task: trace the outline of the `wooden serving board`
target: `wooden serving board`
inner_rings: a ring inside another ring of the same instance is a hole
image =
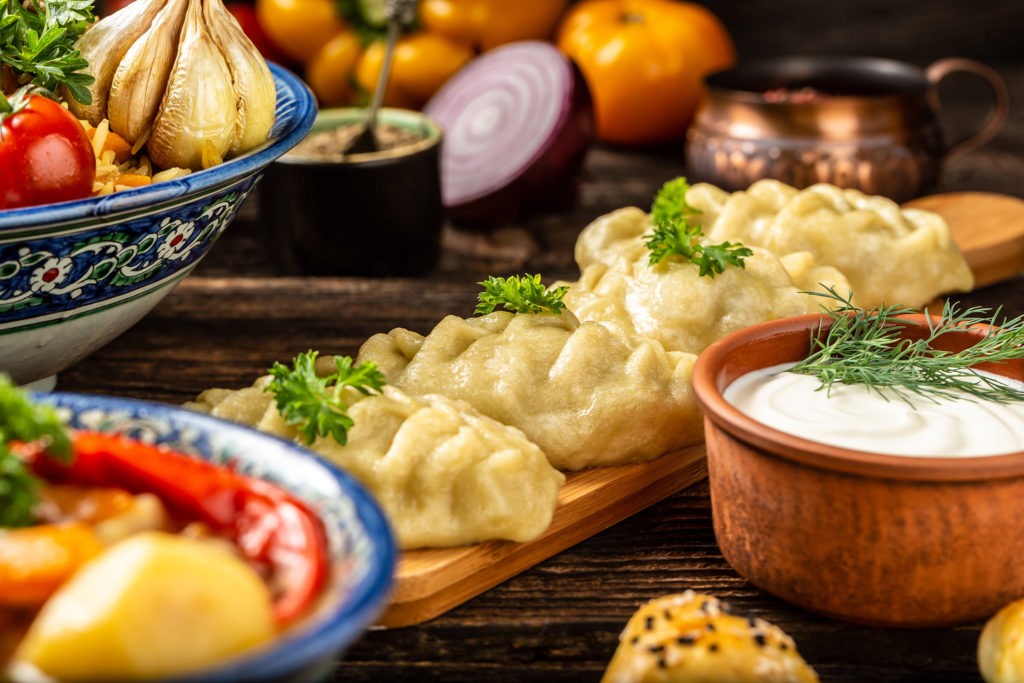
[[[1024,200],[1012,196],[981,192],[956,192],[928,196],[907,202],[904,206],[928,210],[939,214],[948,222],[953,238],[963,253],[975,276],[975,288],[981,287],[1016,276],[1024,271]]]
[[[390,606],[377,624],[382,627],[399,627],[423,622],[444,612],[639,511],[703,479],[706,475],[705,449],[702,445],[666,455],[649,463],[587,470],[567,475],[550,528],[541,537],[527,543],[489,542],[465,547],[417,550],[403,553],[399,561]],[[930,196],[908,202],[906,206],[934,211],[946,218],[954,239],[974,272],[978,288],[1024,272],[1024,200],[997,194],[977,192],[960,192]]]
[[[522,543],[495,541],[465,547],[415,550],[403,553],[399,561],[390,605],[378,625],[386,627],[406,626],[428,620],[477,595],[505,580],[645,508],[706,477],[705,446],[699,445],[668,454],[648,463],[591,469],[569,474],[560,492],[552,523],[544,534],[530,542]]]

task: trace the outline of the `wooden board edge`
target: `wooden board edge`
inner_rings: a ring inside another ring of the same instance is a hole
[[[402,583],[398,578],[392,593],[392,602],[375,625],[376,628],[394,628],[414,625],[434,618],[512,577],[659,501],[703,480],[707,474],[705,450],[703,444],[661,457],[680,457],[680,466],[671,469],[644,486],[632,489],[609,504],[592,507],[585,517],[572,518],[570,509],[562,515],[563,525],[528,543],[501,543],[503,551],[487,572],[469,570],[461,573],[455,581],[430,585],[430,591],[401,591]]]

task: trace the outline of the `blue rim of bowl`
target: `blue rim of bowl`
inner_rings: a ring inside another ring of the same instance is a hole
[[[143,187],[124,190],[113,194],[45,205],[0,210],[0,237],[5,229],[21,229],[35,225],[62,223],[92,217],[100,217],[129,210],[149,207],[218,188],[238,181],[263,169],[294,146],[310,132],[317,114],[317,104],[314,96],[306,84],[293,73],[275,63],[268,63],[275,82],[276,94],[276,121],[267,141],[255,149],[211,168],[195,172],[180,178],[164,181]]]
[[[356,479],[317,454],[287,439],[240,424],[172,405],[153,401],[68,392],[34,393],[35,399],[79,412],[98,409],[109,412],[123,410],[140,417],[165,415],[177,425],[187,425],[275,441],[288,451],[314,461],[331,475],[340,488],[348,495],[367,536],[377,541],[368,546],[373,550],[368,560],[372,570],[349,588],[353,599],[314,627],[289,638],[287,630],[264,649],[232,659],[221,665],[192,674],[160,679],[157,683],[227,683],[241,680],[260,681],[285,679],[302,673],[310,666],[321,665],[327,660],[339,661],[347,648],[366,630],[385,608],[390,592],[398,553],[395,537],[382,509],[373,497]]]

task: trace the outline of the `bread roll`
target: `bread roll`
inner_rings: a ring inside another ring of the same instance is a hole
[[[602,679],[602,683],[818,683],[818,676],[797,652],[794,641],[778,627],[758,618],[734,615],[714,597],[687,590],[683,593],[665,596],[646,603],[630,619],[620,637],[620,643]]]
[[[977,656],[980,673],[986,683],[1018,683],[1024,679],[1024,600],[1018,600],[1005,606],[988,621],[983,629],[979,639]]]

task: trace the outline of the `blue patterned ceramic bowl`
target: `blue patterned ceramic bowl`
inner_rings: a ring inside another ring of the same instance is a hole
[[[51,403],[71,427],[125,434],[149,443],[165,444],[174,449],[212,462],[231,462],[237,471],[272,481],[290,490],[317,512],[327,528],[331,566],[326,587],[313,611],[277,638],[269,647],[201,674],[175,680],[175,683],[225,683],[237,681],[318,681],[331,675],[348,645],[355,641],[386,607],[397,553],[394,537],[379,506],[355,480],[312,453],[287,440],[200,413],[158,403],[100,396],[56,392],[34,395],[35,400]]]
[[[268,165],[298,143],[309,131],[318,112],[313,94],[294,74],[271,64],[277,92],[276,121],[268,141],[257,149],[212,168],[177,179],[99,197],[41,206],[0,211],[0,370],[22,384],[47,378],[87,356],[132,326],[174,288],[199,262],[227,226]]]

